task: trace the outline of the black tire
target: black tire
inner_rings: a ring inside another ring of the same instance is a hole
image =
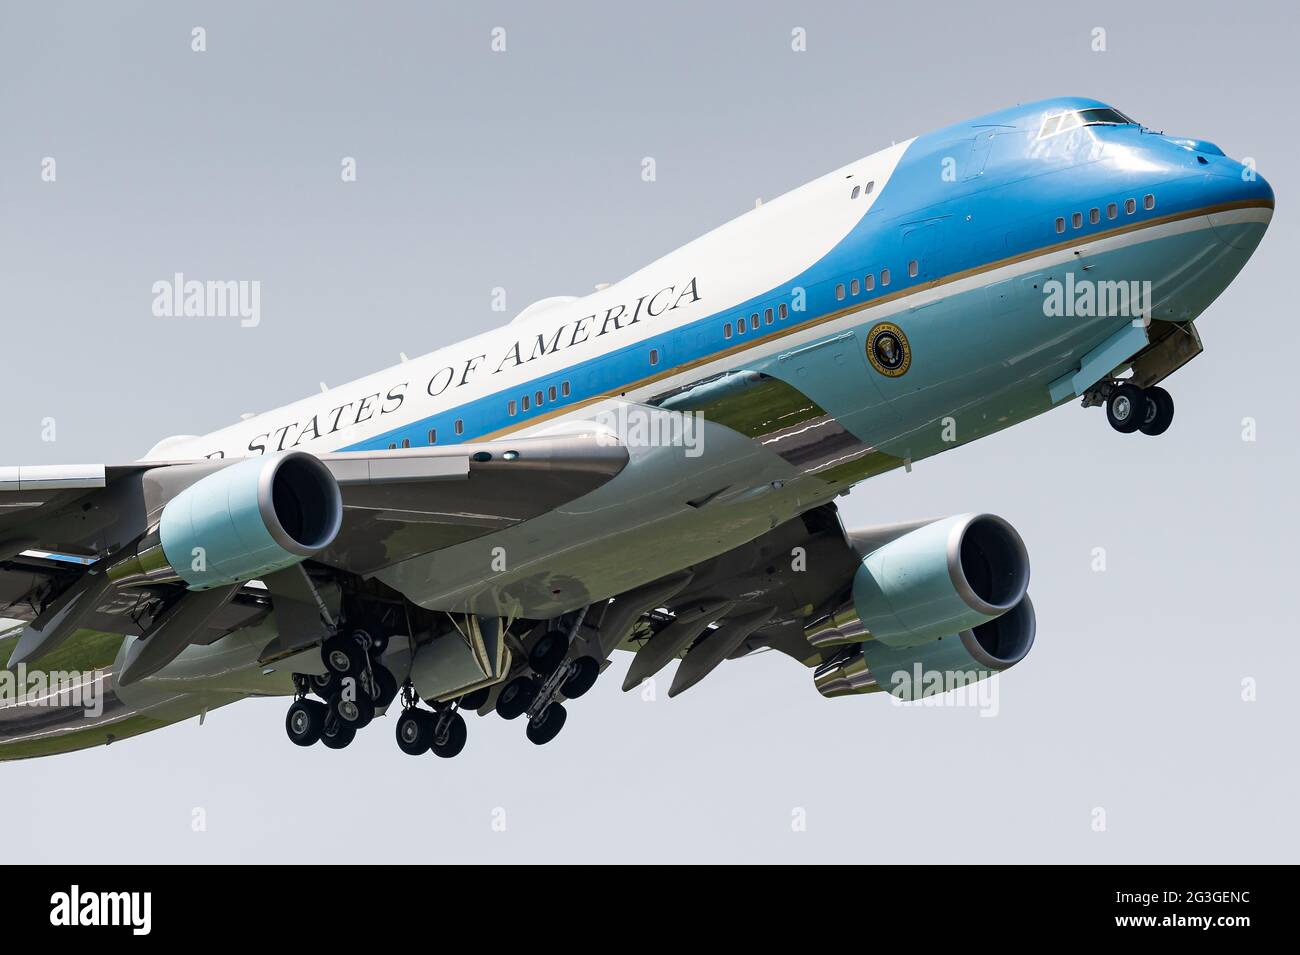
[[[339,688],[341,676],[333,671],[328,670],[323,674],[312,674],[308,676],[309,685],[313,693],[326,702]]]
[[[542,635],[529,652],[529,663],[532,669],[544,678],[549,677],[563,663],[568,651],[568,641],[565,634],[557,630],[551,630]]]
[[[342,725],[358,730],[363,729],[374,718],[374,703],[362,692],[348,693],[338,692],[331,699],[329,706],[330,710]]]
[[[368,686],[376,710],[386,709],[397,695],[399,687],[395,677],[387,668],[380,665],[374,664],[371,670],[374,678],[373,685]],[[371,682],[365,679],[364,682],[368,684]]]
[[[1145,416],[1146,400],[1142,389],[1126,382],[1113,389],[1107,400],[1106,410],[1108,421],[1113,429],[1121,433],[1135,433],[1141,425]]]
[[[1154,386],[1145,390],[1146,403],[1144,419],[1138,430],[1149,436],[1156,436],[1162,434],[1168,429],[1172,422],[1174,414],[1174,403],[1172,398],[1166,390],[1158,386]]]
[[[442,740],[434,736],[430,746],[431,752],[442,758],[451,758],[459,754],[463,749],[467,740],[467,727],[464,718],[457,712],[450,715]],[[436,734],[436,723],[440,721],[440,717],[434,717]]]
[[[490,694],[490,687],[483,687],[462,696],[459,701],[460,708],[464,710],[472,710],[476,711],[482,707],[487,701]]]
[[[320,739],[328,711],[325,704],[315,700],[299,699],[292,704],[286,717],[286,731],[291,741],[300,746],[311,746]]]
[[[372,659],[377,659],[387,648],[389,641],[389,631],[376,618],[368,617],[363,617],[354,624],[345,627],[345,632],[350,635],[355,643],[368,649]]]
[[[325,747],[335,750],[345,749],[355,738],[357,730],[352,727],[343,726],[337,719],[327,715],[320,740]]]
[[[366,658],[361,646],[346,633],[339,633],[325,640],[321,648],[321,656],[327,670],[341,676],[359,673],[366,666]]]
[[[497,713],[505,719],[510,720],[516,719],[524,713],[536,697],[539,687],[538,683],[530,677],[522,676],[512,681],[505,686],[497,699],[496,708]]]
[[[600,674],[600,664],[594,657],[585,656],[573,661],[571,673],[561,685],[561,692],[567,699],[576,699],[582,696],[591,689]]]
[[[397,721],[396,736],[398,746],[405,754],[417,756],[427,752],[432,741],[434,725],[434,717],[429,712],[413,708],[405,709]]]
[[[544,745],[554,739],[563,727],[567,719],[567,713],[562,704],[553,703],[540,714],[539,718],[529,721],[526,731],[527,738],[536,745]]]

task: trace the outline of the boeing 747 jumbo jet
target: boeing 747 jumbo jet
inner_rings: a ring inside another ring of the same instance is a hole
[[[1102,407],[1116,432],[1158,436],[1170,426],[1175,406],[1161,382],[1203,350],[1194,322],[1243,268],[1271,221],[1274,194],[1265,180],[1209,142],[1157,133],[1099,101],[1065,97],[1007,109],[890,146],[766,203],[594,294],[537,301],[503,327],[203,436],[170,436],[134,463],[0,467],[0,615],[14,619],[0,717],[0,759],[52,754],[121,740],[253,695],[289,697],[286,729],[292,743],[342,748],[384,711],[402,752],[453,757],[467,742],[466,711],[524,720],[532,743],[549,743],[619,649],[632,652],[625,691],[678,660],[668,695],[688,690],[726,662],[767,647],[794,658],[825,697],[888,692],[912,700],[1010,668],[1027,655],[1036,635],[1025,546],[1008,521],[983,512],[846,531],[833,501],[860,481],[983,437],[1073,401]]]

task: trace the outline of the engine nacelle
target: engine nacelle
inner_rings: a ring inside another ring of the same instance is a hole
[[[119,587],[180,580],[191,590],[203,590],[245,581],[289,567],[315,554],[332,543],[342,524],[342,502],[338,485],[330,470],[317,458],[302,451],[293,451],[242,460],[209,474],[180,492],[164,506],[156,531],[143,539],[133,555],[109,568],[108,575]]]
[[[852,599],[833,615],[806,630],[807,638],[816,648],[869,640],[892,647],[914,646],[964,631],[972,631],[1010,611],[1024,599],[1029,579],[1028,555],[1020,536],[1008,522],[991,514],[965,514],[933,522],[902,535],[867,553],[853,578]]]
[[[912,647],[892,647],[871,639],[856,647],[846,647],[842,654],[818,669],[813,677],[818,690],[829,697],[886,691],[901,700],[917,700],[971,684],[1014,665],[1024,658],[1032,647],[1036,631],[1036,617],[1028,594],[1012,609],[998,617],[965,631]]]

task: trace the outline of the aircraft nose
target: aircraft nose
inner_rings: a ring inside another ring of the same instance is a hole
[[[1206,177],[1213,205],[1218,207],[1208,215],[1216,236],[1224,244],[1236,249],[1251,251],[1258,245],[1273,215],[1274,192],[1269,182],[1259,174],[1250,159],[1244,163],[1228,160],[1216,163],[1213,171]]]

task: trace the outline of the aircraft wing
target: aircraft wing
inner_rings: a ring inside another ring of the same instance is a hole
[[[508,527],[556,508],[600,486],[622,470],[629,458],[624,447],[589,432],[452,446],[370,452],[340,452],[319,456],[338,482],[343,506],[342,526],[331,545],[311,557],[316,563],[364,575],[395,562]],[[155,525],[164,506],[180,490],[241,459],[204,459],[105,465],[0,467],[0,617],[30,620],[102,555],[119,551]],[[151,590],[145,588],[124,594],[109,590],[84,627],[137,632],[129,617]],[[223,610],[212,625],[226,628],[248,622],[249,613]],[[262,595],[252,594],[255,613],[266,611]],[[242,593],[230,606],[236,608],[248,594]]]

